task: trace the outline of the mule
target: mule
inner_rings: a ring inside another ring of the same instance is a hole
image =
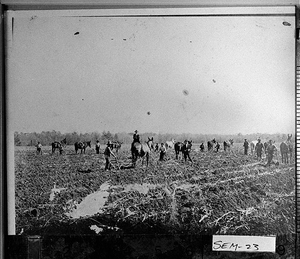
[[[134,168],[136,164],[136,162],[139,157],[142,158],[142,166],[144,162],[144,158],[146,157],[146,165],[148,168],[150,152],[153,148],[153,137],[151,138],[148,137],[148,140],[144,143],[142,144],[138,142],[133,143],[132,150],[131,148],[132,156],[132,164]]]
[[[264,144],[264,149],[266,156],[267,154],[268,143],[266,141]]]
[[[281,155],[282,163],[286,163],[285,164],[289,163],[289,155],[288,157],[289,151],[289,145],[288,147],[287,143],[283,142],[280,145],[280,151]]]
[[[166,141],[165,145],[166,149],[171,148],[173,148],[175,143],[175,140],[173,139],[170,141]]]
[[[90,147],[91,149],[91,141],[87,141],[85,142],[77,142],[74,144],[76,155],[79,148],[81,151],[81,155],[83,151],[85,155],[85,151],[87,147]]]
[[[250,147],[251,153],[253,156],[255,149],[256,145],[258,142],[259,141],[255,140],[250,142]]]
[[[214,145],[216,142],[215,138],[212,140],[207,142],[208,151],[212,151],[214,147]]]
[[[123,142],[117,141],[113,141],[111,147],[116,150],[116,153],[118,153],[119,149],[120,149],[122,144],[123,144]]]
[[[289,158],[291,162],[292,160],[293,150],[293,146],[291,142],[292,134],[290,136],[288,133],[288,137],[286,142],[282,142],[280,145],[280,149],[282,161],[282,163],[289,163]]]
[[[184,144],[185,143],[180,142],[176,142],[174,145],[174,147],[176,159],[178,159],[178,156],[181,151],[182,153],[182,148]]]
[[[55,142],[51,143],[52,149],[52,154],[54,153],[56,149],[61,150],[61,148],[66,146],[66,144],[67,142],[65,137],[63,140],[59,142],[60,141],[53,141]]]
[[[234,139],[229,139],[228,141],[224,141],[223,143],[224,151],[227,151],[227,148],[230,152],[232,146],[233,146],[234,141],[232,140]]]

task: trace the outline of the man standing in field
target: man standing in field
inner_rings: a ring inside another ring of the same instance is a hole
[[[219,142],[216,142],[216,146],[215,147],[217,153],[218,151],[220,147],[220,146]]]
[[[159,144],[157,142],[155,145],[155,149],[154,150],[155,152],[159,150]]]
[[[248,155],[249,142],[248,142],[246,138],[243,145],[244,149],[244,155]]]
[[[42,148],[41,150],[42,146],[40,142],[39,141],[36,147],[37,147],[37,154],[42,154]]]
[[[160,161],[164,161],[164,157],[166,153],[166,149],[163,142],[162,144],[161,142],[161,147],[159,148],[160,154],[159,162]]]
[[[190,140],[190,142],[189,143],[187,140],[184,141],[184,145],[182,147],[182,152],[184,156],[185,161],[185,163],[188,157],[189,161],[193,163],[192,159],[191,159],[189,154],[191,150],[192,145]]]
[[[200,147],[201,152],[204,152],[204,143],[202,143],[201,142]]]
[[[260,161],[262,158],[262,151],[264,147],[263,142],[262,144],[260,139],[258,139],[258,143],[256,144],[255,149],[257,156],[257,157]]]
[[[96,150],[96,154],[99,154],[100,152],[100,144],[98,139],[96,142],[95,148]]]
[[[275,145],[272,142],[272,140],[269,140],[269,143],[267,149],[267,165],[269,165],[270,167],[273,158],[274,152],[277,150]]]
[[[111,149],[111,141],[108,141],[107,146],[105,149],[104,154],[106,163],[105,166],[105,171],[108,170],[112,169],[111,168],[110,155],[112,155],[115,159],[116,157],[113,153]]]

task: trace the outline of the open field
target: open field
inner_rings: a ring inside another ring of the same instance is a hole
[[[77,234],[85,234],[98,235],[110,233],[128,234],[145,233],[177,234],[222,234],[263,235],[293,233],[295,226],[295,163],[265,166],[265,161],[257,161],[255,157],[242,155],[242,145],[235,144],[234,152],[199,152],[197,143],[191,153],[194,164],[175,159],[174,150],[167,150],[166,161],[158,163],[159,153],[151,152],[149,168],[142,166],[139,159],[136,168],[118,170],[118,166],[130,164],[129,145],[123,146],[119,152],[117,161],[112,161],[115,167],[112,171],[104,171],[103,145],[100,150],[102,154],[97,155],[93,149],[87,149],[86,154],[75,154],[73,146],[67,146],[63,155],[56,153],[52,155],[50,147],[43,147],[43,155],[36,155],[34,147],[15,147],[15,156],[16,232],[27,234]],[[281,161],[279,154],[275,159]]]

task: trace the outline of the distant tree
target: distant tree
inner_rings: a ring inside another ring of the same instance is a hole
[[[90,138],[94,144],[96,141],[101,139],[101,134],[98,132],[92,132],[91,134],[91,138]]]
[[[102,142],[107,142],[108,140],[112,140],[113,138],[112,133],[111,135],[110,131],[103,131],[102,134],[101,138]]]
[[[115,141],[119,141],[119,138],[117,133],[115,133],[113,138]]]

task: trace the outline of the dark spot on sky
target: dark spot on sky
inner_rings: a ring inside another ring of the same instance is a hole
[[[75,32],[74,35],[78,35],[79,33],[80,32]]]
[[[285,26],[290,26],[292,25],[288,22],[284,21],[283,24]]]
[[[31,17],[30,20],[30,21],[35,19],[37,16],[35,15]]]
[[[123,41],[126,41],[128,39],[123,39]]]
[[[216,83],[216,80],[215,79],[211,80],[215,83]]]
[[[192,41],[189,42],[192,43]]]
[[[111,40],[114,40],[112,37]]]
[[[84,101],[84,99],[81,100]]]
[[[147,115],[150,115],[151,114],[149,110],[147,113]]]
[[[183,90],[183,94],[187,96],[189,94],[188,90]]]

